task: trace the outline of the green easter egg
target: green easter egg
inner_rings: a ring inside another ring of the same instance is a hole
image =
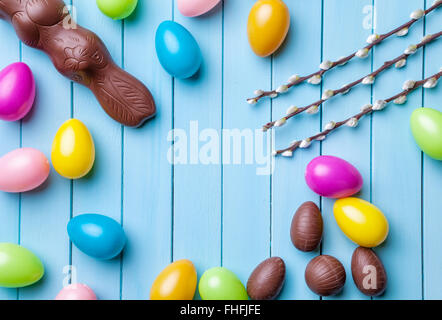
[[[418,108],[412,113],[410,121],[411,129],[412,133],[417,144],[422,151],[429,156],[437,160],[442,160],[442,112],[431,108]]]
[[[131,15],[137,6],[138,0],[95,0],[100,10],[107,16],[115,20],[124,19]]]
[[[206,271],[202,276],[199,283],[199,291],[200,295],[203,300],[248,300],[248,296],[245,287],[234,273],[227,269],[222,267],[216,267]]]
[[[44,274],[44,268],[42,263],[38,257],[29,250],[21,246],[10,243],[0,243],[0,287],[13,288],[25,287],[33,284],[40,280]]]

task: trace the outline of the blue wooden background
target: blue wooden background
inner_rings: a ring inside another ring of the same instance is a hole
[[[385,264],[389,278],[388,290],[380,299],[442,299],[442,203],[441,198],[442,164],[421,154],[415,145],[409,130],[409,118],[413,109],[424,106],[442,110],[442,86],[428,91],[416,90],[405,105],[393,106],[363,120],[357,129],[345,128],[334,134],[326,141],[295,153],[294,159],[276,158],[274,175],[256,175],[257,165],[210,164],[174,165],[168,161],[167,154],[172,145],[167,136],[173,127],[189,131],[190,121],[198,121],[199,129],[255,129],[272,119],[279,119],[290,104],[303,105],[317,99],[323,89],[336,88],[367,73],[388,59],[398,56],[409,44],[419,42],[423,35],[440,31],[442,24],[442,11],[437,10],[414,26],[407,37],[390,39],[375,49],[366,60],[355,60],[345,67],[329,72],[321,86],[302,85],[272,102],[265,100],[251,107],[244,102],[256,89],[276,87],[294,73],[305,74],[316,70],[322,59],[336,59],[363,46],[368,35],[387,32],[406,21],[413,10],[431,6],[433,0],[285,0],[291,11],[292,24],[288,39],[280,51],[271,58],[261,59],[253,54],[247,42],[246,23],[253,0],[226,0],[208,15],[192,19],[181,16],[173,0],[140,0],[136,13],[125,21],[113,21],[100,13],[93,0],[73,0],[79,23],[99,34],[108,46],[116,61],[148,85],[156,100],[159,110],[157,117],[140,129],[123,128],[106,116],[88,90],[67,80],[58,74],[44,54],[20,44],[11,27],[5,21],[0,22],[0,68],[16,61],[24,61],[33,69],[38,85],[38,96],[34,111],[21,123],[0,123],[0,155],[22,146],[38,148],[49,157],[53,138],[59,126],[70,117],[81,119],[89,128],[95,140],[97,155],[93,172],[87,178],[72,182],[61,177],[52,170],[49,181],[37,191],[19,195],[0,193],[0,241],[19,243],[31,249],[44,261],[47,274],[38,285],[17,290],[0,289],[0,299],[53,299],[69,276],[69,265],[79,282],[88,284],[101,299],[147,299],[154,277],[173,260],[188,258],[196,264],[199,276],[208,268],[221,265],[235,271],[244,283],[255,266],[269,256],[281,256],[287,263],[287,281],[280,299],[319,299],[304,283],[304,269],[309,260],[320,253],[334,255],[345,264],[348,278],[343,292],[332,299],[369,299],[358,292],[351,278],[350,261],[355,245],[344,236],[335,223],[332,212],[333,200],[319,198],[307,188],[303,176],[306,164],[314,157],[324,153],[339,156],[354,164],[362,173],[365,182],[360,197],[371,201],[385,212],[391,228],[388,240],[376,250]],[[388,71],[380,76],[373,87],[360,85],[347,95],[327,102],[323,110],[315,116],[302,115],[274,133],[276,147],[284,147],[291,141],[316,133],[328,120],[338,120],[357,112],[361,106],[375,99],[388,97],[399,91],[404,79],[419,79],[437,72],[441,66],[442,42],[438,41],[411,57],[406,68]],[[71,217],[90,212],[104,214],[122,222],[129,240],[123,255],[111,261],[97,261],[81,253],[69,241],[65,227]],[[179,22],[191,31],[201,46],[204,62],[198,76],[188,80],[174,80],[159,66],[154,47],[154,35],[158,25],[169,18]],[[314,200],[321,206],[325,222],[325,232],[321,249],[309,254],[298,252],[290,242],[289,227],[293,214],[301,202]]]

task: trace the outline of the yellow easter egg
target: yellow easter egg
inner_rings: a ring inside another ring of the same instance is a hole
[[[150,294],[150,300],[192,300],[195,294],[197,283],[197,272],[192,262],[184,259],[185,260],[179,260],[166,267],[158,276],[153,283]]]
[[[250,12],[248,20],[248,36],[250,45],[252,49],[258,56],[265,57],[272,54],[281,46],[285,39],[290,26],[290,15],[287,5],[281,0],[260,0],[255,3]]]
[[[88,129],[80,120],[74,119],[70,119],[63,124],[56,133],[53,143],[51,156],[52,164],[55,170],[62,176],[69,179],[78,179],[83,177],[89,173],[93,166],[95,158],[95,148],[93,139]]]
[[[350,197],[337,200],[334,205],[333,209],[335,218],[338,225],[345,235],[351,240],[360,246],[369,248],[378,246],[385,240],[388,234],[389,228],[388,222],[384,214],[374,205],[364,200],[356,198]]]

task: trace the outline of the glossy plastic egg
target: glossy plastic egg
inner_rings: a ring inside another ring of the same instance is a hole
[[[190,17],[194,17],[202,15],[206,13],[215,7],[221,0],[178,0],[178,8],[181,13],[185,16]]]
[[[28,286],[34,284],[42,278],[44,274],[44,268],[42,263],[38,257],[29,250],[19,245],[10,243],[0,243],[0,287],[13,288],[18,288]]]
[[[332,156],[319,156],[311,161],[307,166],[305,174],[305,178],[308,185],[314,192],[321,196],[329,198],[341,198],[348,197],[360,191],[363,184],[363,180],[361,175],[355,167],[346,161],[340,158]]]
[[[248,20],[248,36],[250,45],[252,49],[258,56],[265,57],[272,54],[281,46],[285,39],[290,26],[290,14],[288,8],[284,2],[280,0],[260,0],[255,3],[250,12]]]
[[[387,237],[389,229],[388,221],[383,213],[374,205],[364,200],[351,197],[337,200],[333,206],[334,216],[339,227],[348,238],[360,246],[368,248],[375,247],[381,244]]]
[[[45,182],[49,175],[50,169],[50,165],[48,160],[44,154],[38,150],[31,148],[23,148],[12,151],[0,158],[0,191],[15,193],[30,191],[40,186]]]
[[[69,179],[78,179],[83,177],[89,173],[93,166],[95,158],[95,146],[91,135],[88,129],[80,120],[74,119],[70,119],[61,126],[57,132],[53,142],[51,158],[52,164],[57,172],[62,176]]]
[[[153,283],[150,294],[150,300],[192,300],[195,294],[197,283],[197,272],[192,262],[188,260],[179,260],[166,267],[158,276]]]
[[[172,21],[164,21],[159,26],[156,32],[155,45],[158,58],[162,66],[168,73],[174,77],[182,79],[188,78],[194,75],[199,69],[202,62],[202,55],[198,44],[190,32],[181,25]]]
[[[67,229],[70,239],[79,250],[92,257],[102,260],[106,260],[111,259],[119,255],[123,249],[126,243],[126,237],[122,227],[117,221],[105,216],[97,214],[84,214],[74,217],[68,224]]]
[[[244,286],[235,274],[231,271],[223,267],[216,267],[206,271],[201,278],[199,284],[199,291],[200,295],[203,300],[248,300],[247,292]]]
[[[418,108],[412,113],[410,123],[413,136],[417,144],[422,151],[429,156],[437,160],[442,160],[442,112],[431,108]]]
[[[100,10],[107,16],[115,20],[124,19],[131,15],[137,6],[138,0],[95,0]]]
[[[36,90],[34,77],[30,68],[25,63],[17,62],[19,63],[14,63],[8,66],[0,72],[0,119],[7,121],[16,121],[25,117],[31,109],[34,103]]]
[[[56,297],[55,300],[97,300],[97,298],[94,292],[87,286],[83,284],[72,284],[62,289]]]

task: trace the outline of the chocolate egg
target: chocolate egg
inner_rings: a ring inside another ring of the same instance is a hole
[[[310,201],[302,204],[296,212],[292,220],[290,232],[292,242],[296,248],[302,251],[307,252],[315,250],[321,242],[323,230],[323,222],[321,212],[315,203]]]
[[[284,261],[278,257],[272,257],[264,261],[255,268],[248,280],[247,285],[247,293],[252,300],[274,300],[279,294],[284,284],[286,270]]]
[[[340,292],[345,283],[346,277],[345,269],[340,261],[333,257],[328,255],[320,255],[310,261],[306,268],[305,275],[305,280],[308,286],[312,291],[321,296],[327,296],[334,295]]]
[[[387,275],[385,269],[381,260],[372,249],[362,247],[358,247],[353,254],[351,264],[352,276],[355,284],[362,293],[368,296],[379,296],[385,291],[387,283]]]

